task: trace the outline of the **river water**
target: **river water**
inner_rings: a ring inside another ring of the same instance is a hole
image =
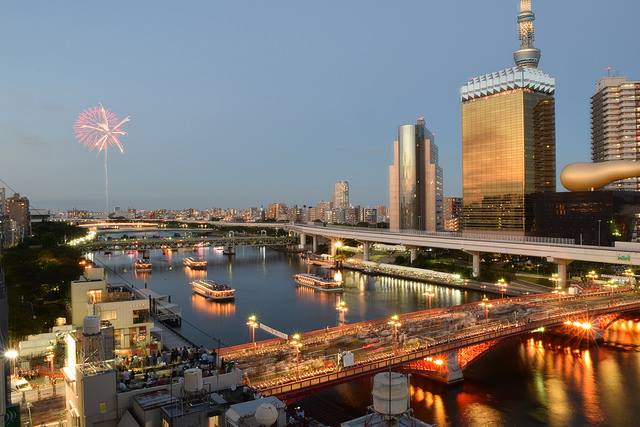
[[[447,386],[416,376],[411,379],[412,408],[416,417],[439,426],[601,426],[640,426],[638,397],[640,393],[640,324],[634,320],[617,321],[607,332],[603,345],[588,347],[562,339],[546,337],[534,340],[528,337],[505,342],[470,365],[465,371],[465,382],[459,385]],[[136,274],[132,267],[136,254],[93,255],[95,260],[108,266],[110,283],[127,282],[139,287],[147,286],[160,294],[169,294],[182,309],[183,320],[182,333],[194,342],[209,347],[218,345],[213,338],[219,338],[224,346],[250,341],[250,335],[245,323],[249,315],[256,314],[259,321],[285,333],[310,330],[337,325],[338,317],[335,307],[339,297],[296,287],[291,276],[299,272],[332,273],[328,270],[307,266],[296,257],[265,248],[239,247],[235,256],[230,258],[215,248],[202,248],[194,251],[152,252],[153,273]],[[427,303],[423,295],[427,291],[434,291],[433,306],[446,306],[481,300],[482,294],[400,279],[370,276],[358,272],[342,271],[346,289],[342,297],[348,305],[347,322],[367,320],[425,308]],[[322,391],[300,403],[310,415],[330,425],[365,414],[370,402],[371,379],[363,379]],[[188,282],[199,278],[207,278],[228,284],[237,290],[235,303],[214,303],[192,294]],[[210,265],[206,271],[192,272],[182,266],[183,257],[198,255],[207,259]],[[256,339],[270,338],[259,330]]]

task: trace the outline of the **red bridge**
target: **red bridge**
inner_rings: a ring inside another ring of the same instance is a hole
[[[556,294],[546,294],[463,305],[415,312],[389,318],[346,325],[334,328],[314,331],[283,339],[273,339],[221,349],[221,356],[236,363],[245,372],[246,382],[266,395],[276,395],[287,400],[293,400],[312,391],[392,368],[400,368],[434,377],[446,382],[454,382],[463,380],[462,370],[475,359],[504,339],[550,329],[589,341],[600,338],[604,329],[623,313],[640,309],[640,293],[630,289],[621,289],[612,292],[592,291],[575,296],[560,296]]]

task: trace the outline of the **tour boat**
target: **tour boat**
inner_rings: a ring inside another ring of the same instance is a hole
[[[297,274],[293,276],[297,284],[316,290],[326,292],[341,292],[344,290],[342,280],[328,278],[324,278],[316,275],[310,274]]]
[[[206,269],[208,263],[206,259],[200,258],[199,258],[188,257],[183,260],[183,265],[193,270],[199,270]]]
[[[151,271],[152,269],[152,262],[141,259],[136,259],[134,266],[135,270],[140,272],[143,271]]]
[[[190,283],[193,292],[213,301],[229,301],[235,299],[235,290],[224,284],[220,284],[211,280],[197,280]]]

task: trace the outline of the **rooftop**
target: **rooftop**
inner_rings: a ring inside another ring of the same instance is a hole
[[[378,426],[383,427],[389,426],[406,427],[434,427],[434,425],[423,422],[409,415],[403,415],[394,419],[392,423],[385,419],[385,417],[377,413],[373,413],[342,423],[340,427],[357,427],[361,426],[376,427]]]
[[[470,80],[461,88],[460,92],[462,101],[466,101],[510,90],[519,89],[527,89],[551,95],[555,93],[555,79],[537,68],[525,68],[513,67],[495,72],[475,77]]]

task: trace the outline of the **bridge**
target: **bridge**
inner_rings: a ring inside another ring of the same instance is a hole
[[[227,360],[233,360],[244,371],[246,382],[266,395],[275,395],[290,402],[317,390],[389,369],[404,369],[434,377],[449,383],[463,380],[463,368],[505,339],[543,331],[549,331],[569,335],[578,340],[592,341],[601,337],[604,329],[623,313],[640,309],[640,294],[632,289],[626,288],[613,291],[592,290],[576,296],[548,294],[489,301],[452,307],[420,311],[392,317],[292,335],[286,339],[273,339],[221,349],[219,354]]]
[[[119,249],[126,250],[168,249],[191,248],[199,245],[208,246],[224,246],[225,248],[239,246],[269,246],[273,247],[295,245],[296,239],[289,237],[277,237],[261,235],[249,236],[233,236],[205,236],[183,237],[149,237],[137,238],[137,237],[113,239],[98,239],[92,240],[76,245],[80,249],[84,251],[98,251]]]

